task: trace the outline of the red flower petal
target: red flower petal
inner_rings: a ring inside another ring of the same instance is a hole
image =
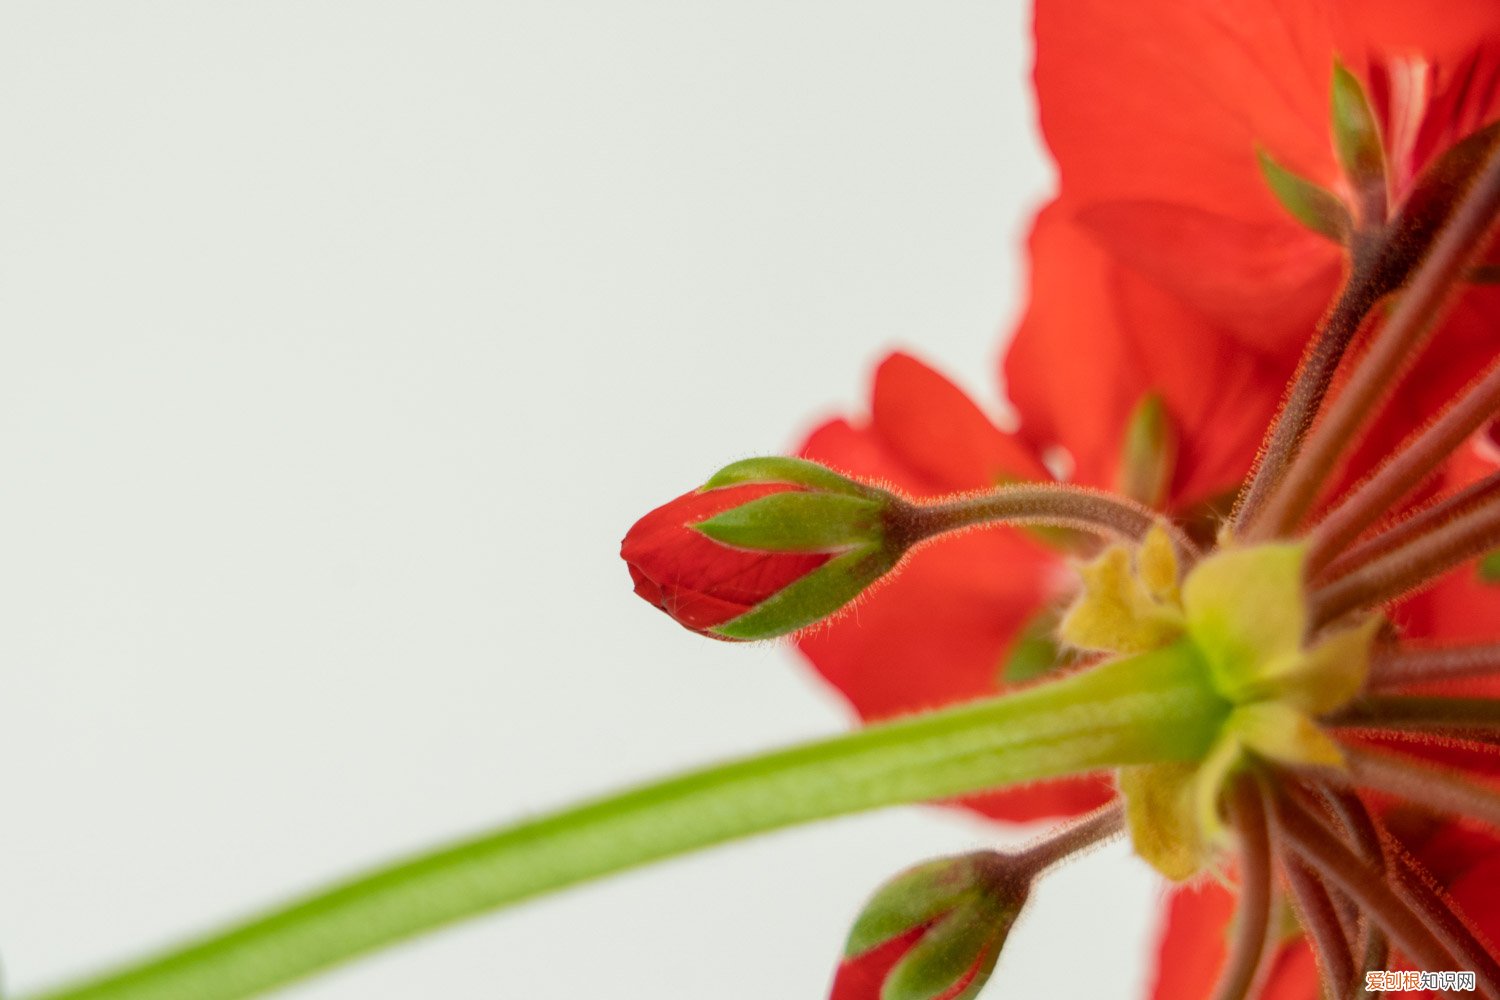
[[[1284,212],[1258,221],[1246,221],[1199,207],[1166,202],[1114,200],[1089,204],[1078,212],[1079,222],[1114,258],[1201,311],[1207,319],[1250,346],[1288,361],[1294,361],[1337,289],[1343,266],[1340,251],[1324,238],[1290,223]]]
[[[1407,0],[1343,0],[1345,15],[1353,20],[1374,48],[1395,53],[1411,52],[1435,61],[1454,60],[1482,45],[1486,48],[1500,44],[1500,7],[1491,0],[1445,0],[1441,17],[1432,17],[1430,11]]]
[[[1036,79],[1043,131],[1058,161],[1063,191],[1089,201],[1137,198],[1171,200],[1250,219],[1275,207],[1257,174],[1252,152],[1258,141],[1289,165],[1321,181],[1333,181],[1334,163],[1328,141],[1327,94],[1336,38],[1327,5],[1269,0],[1231,0],[1209,5],[1147,0],[1125,5],[1106,0],[1037,0],[1035,28],[1037,43]]]
[[[828,554],[772,553],[733,548],[714,541],[689,527],[719,513],[758,498],[793,488],[783,484],[752,484],[685,494],[642,517],[628,532],[621,546],[621,557],[627,562],[637,593],[688,628],[702,632],[742,614],[828,560]]]
[[[829,1000],[879,1000],[883,984],[896,964],[921,938],[927,930],[927,926],[919,926],[900,936],[891,939],[863,954],[844,960],[838,967]]]
[[[1295,938],[1282,945],[1272,959],[1259,996],[1261,1000],[1322,1000],[1324,995],[1321,985],[1321,979],[1312,945],[1304,938]]]
[[[917,492],[950,493],[985,487],[1007,480],[1035,480],[1051,478],[1031,450],[1014,437],[1002,433],[960,389],[936,371],[907,354],[894,353],[881,363],[875,377],[872,402],[872,430],[893,456],[928,487]]]
[[[1217,882],[1205,880],[1195,884],[1175,888],[1167,899],[1158,939],[1155,978],[1148,988],[1148,996],[1155,1000],[1190,1000],[1209,996],[1228,952],[1226,931],[1236,903],[1231,892]]]
[[[1146,393],[1161,393],[1181,441],[1170,503],[1178,509],[1236,486],[1248,469],[1291,369],[1248,349],[1113,259],[1072,221],[1069,206],[1056,201],[1041,212],[1031,233],[1031,300],[1004,364],[1008,391],[1023,416],[1020,434],[1038,450],[1062,444],[1076,461],[1075,481],[1108,489],[1113,483],[1128,415]]]
[[[1038,0],[1036,81],[1042,129],[1058,163],[1062,192],[1075,203],[1142,202],[1167,203],[1251,225],[1283,226],[1290,241],[1314,256],[1309,270],[1324,269],[1335,257],[1334,248],[1302,233],[1274,200],[1259,173],[1253,152],[1258,142],[1288,167],[1327,185],[1337,177],[1328,136],[1327,95],[1336,33],[1325,5],[1244,0],[1206,5],[1147,0],[1129,5],[1101,0]],[[1154,253],[1175,253],[1172,290],[1224,327],[1242,323],[1234,303],[1214,296],[1212,288],[1192,288],[1197,275],[1213,265],[1234,266],[1240,249],[1210,229],[1182,234],[1193,238],[1172,248],[1153,243],[1149,215],[1135,218],[1147,231],[1116,230],[1118,245],[1149,245]],[[1294,352],[1308,331],[1283,318],[1272,331],[1244,325],[1246,335],[1273,339]]]
[[[1235,907],[1235,895],[1216,881],[1207,881],[1175,889],[1167,900],[1159,941],[1155,978],[1147,991],[1151,1000],[1203,1000],[1211,996],[1228,955],[1228,934]],[[1322,994],[1319,975],[1311,947],[1304,938],[1293,939],[1284,944],[1272,959],[1262,988],[1256,995],[1263,1000],[1320,1000]]]
[[[1500,113],[1500,18],[1487,0],[1463,0],[1458,14],[1434,18],[1403,0],[1349,0],[1320,3],[1256,0],[1193,4],[1148,0],[1129,5],[1100,0],[1038,0],[1036,80],[1042,128],[1058,164],[1062,190],[1105,246],[1221,327],[1287,360],[1294,360],[1329,298],[1338,272],[1339,253],[1332,244],[1302,229],[1272,197],[1253,155],[1258,144],[1286,167],[1332,189],[1342,185],[1330,139],[1328,94],[1335,56],[1366,81],[1384,125],[1398,196],[1429,159]]]
[[[931,927],[927,925],[915,928],[905,934],[887,941],[865,953],[845,960],[838,968],[829,1000],[880,1000],[884,984],[894,967],[922,938]],[[952,1000],[964,992],[973,981],[984,958],[983,954],[953,984],[930,1000]]]

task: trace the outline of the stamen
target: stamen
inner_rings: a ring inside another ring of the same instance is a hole
[[[1482,677],[1500,672],[1500,642],[1470,645],[1438,647],[1393,647],[1377,652],[1372,660],[1366,686],[1367,690],[1378,691],[1420,683]]]
[[[1344,750],[1348,767],[1348,778],[1356,784],[1412,801],[1440,813],[1461,817],[1470,817],[1500,829],[1500,790],[1477,783],[1455,770],[1417,763],[1404,756],[1345,746]]]
[[[1400,894],[1387,883],[1385,870],[1371,867],[1329,830],[1323,821],[1284,795],[1272,798],[1272,813],[1277,829],[1300,859],[1351,896],[1378,922],[1402,952],[1417,966],[1434,970],[1468,968],[1434,932],[1411,900]],[[1493,1000],[1500,996],[1500,986],[1476,967],[1476,978],[1481,992]]]
[[[1315,873],[1294,856],[1283,851],[1282,862],[1301,922],[1312,940],[1327,995],[1335,998],[1347,996],[1354,979],[1353,957],[1346,931],[1328,891]]]
[[[1449,569],[1500,545],[1500,501],[1493,498],[1449,522],[1315,590],[1309,595],[1310,617],[1319,626],[1329,623],[1354,610],[1375,607],[1425,585]]]
[[[1496,472],[1420,509],[1388,529],[1350,549],[1325,567],[1320,575],[1326,578],[1340,577],[1380,555],[1395,549],[1475,508],[1486,501],[1500,496],[1500,472]]]
[[[1272,487],[1263,507],[1241,521],[1241,534],[1247,538],[1285,536],[1293,531],[1316,499],[1317,493],[1366,422],[1393,387],[1397,376],[1411,359],[1474,258],[1500,210],[1500,148],[1490,151],[1481,171],[1460,200],[1409,283],[1402,290],[1389,317],[1350,376],[1349,383],[1329,407],[1300,450],[1296,449],[1280,480]]]
[[[1272,881],[1270,837],[1260,785],[1253,776],[1243,775],[1232,787],[1228,802],[1230,819],[1239,837],[1240,892],[1234,922],[1234,933],[1229,955],[1213,994],[1214,1000],[1243,1000],[1248,996],[1269,950],[1267,946]]]
[[[1409,436],[1391,459],[1345,497],[1314,530],[1308,557],[1308,573],[1314,574],[1335,557],[1397,501],[1418,486],[1476,430],[1493,417],[1500,405],[1500,363],[1496,363],[1464,390],[1455,403],[1423,429]]]

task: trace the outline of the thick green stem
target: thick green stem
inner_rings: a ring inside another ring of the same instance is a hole
[[[948,798],[1042,778],[1147,762],[1197,759],[1205,753],[1226,711],[1197,656],[1181,645],[1118,661],[1007,697],[981,701],[686,775],[472,839],[378,870],[140,964],[46,994],[46,1000],[228,1000],[267,991],[346,960],[477,914],[634,866],[780,827],[890,805]]]

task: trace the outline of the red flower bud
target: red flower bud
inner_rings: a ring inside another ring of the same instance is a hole
[[[815,463],[789,458],[762,458],[735,463],[718,472],[700,491],[684,495],[645,516],[627,533],[620,552],[628,564],[637,593],[692,630],[724,639],[758,639],[787,634],[826,617],[850,602],[898,561],[906,543],[888,538],[887,521],[894,508],[904,503],[889,493],[842,477]]]
[[[711,629],[743,614],[829,560],[829,553],[769,552],[726,546],[693,529],[694,525],[758,498],[799,489],[789,484],[759,483],[690,492],[645,515],[630,529],[621,545],[621,556],[627,562],[636,593],[691,630],[712,636]]]
[[[897,875],[878,890],[854,924],[829,1000],[971,1000],[989,979],[1010,929],[1028,897],[1033,871],[1003,853],[985,851],[926,862]]]

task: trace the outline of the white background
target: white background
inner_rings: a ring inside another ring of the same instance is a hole
[[[993,366],[1018,305],[1025,220],[1052,183],[1032,130],[1026,13],[1018,2],[791,2],[9,2],[0,24],[0,741],[0,944],[10,988],[25,992],[382,860],[656,774],[844,729],[847,712],[784,648],[713,643],[690,635],[631,595],[617,542],[634,518],[735,458],[787,449],[816,418],[861,407],[871,366],[892,345],[918,349],[999,411]],[[392,998],[819,997],[863,894],[906,863],[1025,834],[914,808],[793,831],[579,889],[406,946],[290,990],[304,1000]],[[987,995],[1109,998],[1135,995],[1158,886],[1118,845],[1046,882]]]

